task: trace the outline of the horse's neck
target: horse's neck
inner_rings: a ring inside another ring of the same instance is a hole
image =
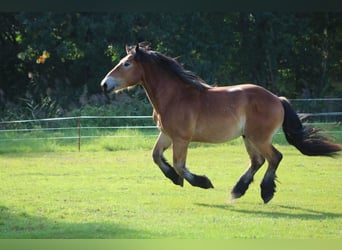
[[[142,81],[142,85],[144,88],[153,107],[159,114],[166,110],[168,105],[178,94],[182,89],[182,85],[178,80],[173,78],[159,69],[153,68],[158,66],[152,66],[148,67],[144,67],[144,76]]]

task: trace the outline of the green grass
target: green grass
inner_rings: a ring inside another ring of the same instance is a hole
[[[42,131],[26,133],[10,132],[12,133],[1,134],[0,143],[0,154],[12,153],[57,152],[77,152],[79,140],[78,139],[77,130],[73,131],[64,131],[60,132]],[[158,135],[157,129],[145,130],[122,129],[116,130],[94,130],[84,130],[81,134],[80,147],[81,151],[109,151],[135,149],[150,149],[153,145]]]
[[[195,144],[189,150],[187,163],[190,170],[197,174],[206,174],[212,181],[216,189],[206,190],[193,187],[186,183],[183,188],[173,185],[152,162],[151,153],[154,137],[136,139],[132,138],[107,138],[90,139],[82,145],[81,152],[77,152],[77,144],[54,142],[33,142],[33,146],[41,145],[37,148],[18,146],[15,151],[6,150],[6,146],[0,144],[0,238],[173,238],[208,239],[236,238],[295,239],[309,238],[342,239],[342,158],[305,157],[292,147],[283,145],[275,145],[283,153],[284,158],[278,170],[279,181],[274,199],[265,206],[260,197],[259,185],[266,168],[264,167],[258,172],[246,195],[233,203],[229,202],[230,197],[229,192],[248,164],[248,157],[240,140],[225,144],[212,146]],[[166,157],[172,159],[171,152],[167,150]]]

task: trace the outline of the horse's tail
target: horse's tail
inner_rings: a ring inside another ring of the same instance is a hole
[[[326,137],[320,134],[319,133],[320,129],[303,126],[303,125],[299,117],[286,98],[280,97],[280,99],[285,111],[283,125],[283,130],[286,138],[289,143],[297,148],[302,154],[310,156],[333,156],[342,150],[342,145],[333,143]]]

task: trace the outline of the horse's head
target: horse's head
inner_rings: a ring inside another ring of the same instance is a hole
[[[146,42],[137,44],[136,46],[126,46],[127,55],[123,58],[120,61],[105,77],[101,82],[101,86],[104,92],[109,92],[113,91],[117,92],[124,89],[134,86],[141,81],[143,73],[142,69],[138,62],[137,58],[139,58],[140,53],[144,53],[140,50],[148,50],[150,44]]]

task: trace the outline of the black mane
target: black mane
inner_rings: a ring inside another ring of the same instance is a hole
[[[183,82],[200,90],[204,90],[210,88],[210,85],[206,84],[206,82],[194,73],[188,70],[184,69],[182,65],[176,60],[160,53],[160,52],[149,50],[149,48],[139,46],[138,50],[131,50],[131,53],[135,53],[135,60],[143,62],[152,62],[160,66],[167,72],[174,76],[178,77]]]

